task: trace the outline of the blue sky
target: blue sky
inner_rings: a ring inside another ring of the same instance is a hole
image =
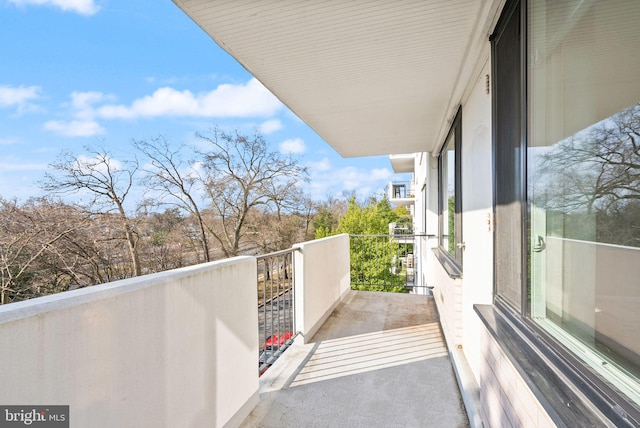
[[[226,130],[239,129],[248,132],[259,128],[274,149],[299,155],[310,171],[310,181],[305,187],[310,197],[322,200],[328,193],[338,197],[343,190],[356,190],[361,197],[380,191],[394,176],[387,157],[375,157],[343,159],[326,143],[283,105],[169,0],[0,0],[0,196],[6,198],[17,197],[21,200],[41,194],[37,182],[63,149],[82,155],[86,145],[102,144],[111,150],[115,158],[126,159],[131,153],[130,140],[163,136],[174,142],[192,143],[196,132],[203,133],[215,126]]]

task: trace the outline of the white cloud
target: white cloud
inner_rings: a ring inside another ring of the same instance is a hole
[[[113,101],[116,97],[112,95],[107,95],[101,92],[94,91],[90,91],[84,92],[75,91],[71,93],[72,105],[75,109],[80,110],[84,110],[92,108],[92,105],[98,103],[102,101]]]
[[[303,140],[299,138],[289,139],[284,141],[279,145],[279,149],[281,153],[290,154],[303,154],[306,150],[306,146]]]
[[[313,198],[323,199],[328,194],[340,194],[344,191],[355,191],[359,197],[365,197],[377,192],[384,190],[392,176],[392,172],[388,168],[366,169],[351,166],[333,169],[328,158],[324,158],[317,162],[311,162],[308,164],[310,172],[310,184],[309,189]]]
[[[116,159],[109,157],[103,158],[99,156],[90,157],[83,155],[79,155],[76,159],[77,163],[80,169],[87,168],[87,171],[100,171],[106,174],[107,172],[107,164],[110,171],[114,172],[118,171],[122,169],[122,163]]]
[[[365,175],[364,171],[360,171],[354,167],[347,167],[338,170],[334,172],[336,178],[340,177],[339,182],[345,183],[344,184],[345,189],[349,190],[353,190],[366,184],[370,184],[370,178],[368,174]]]
[[[385,168],[378,168],[380,169],[375,169],[371,170],[371,178],[375,180],[388,180],[393,175],[391,171],[389,169]]]
[[[92,120],[74,120],[69,122],[61,121],[49,121],[44,124],[44,128],[57,134],[70,137],[85,137],[103,134],[105,131],[98,123]]]
[[[69,121],[59,120],[53,120],[49,121],[44,124],[44,129],[55,133],[59,135],[70,137],[85,137],[103,134],[105,130],[99,123],[94,120],[96,114],[93,105],[104,102],[110,102],[114,100],[115,96],[95,91],[91,91],[83,92],[75,91],[70,94],[71,103],[65,105],[71,107],[73,119]]]
[[[376,185],[382,189],[386,186],[389,179],[392,175],[391,171],[385,168],[367,170],[354,167],[344,167],[332,173],[338,181],[344,183],[345,190],[354,190],[361,191],[364,185],[376,187]]]
[[[19,140],[15,138],[0,138],[0,145],[7,145],[18,144],[19,142]]]
[[[37,86],[31,86],[27,87],[23,86],[15,87],[6,85],[2,85],[0,88],[0,107],[12,107],[17,106],[20,112],[25,110],[30,107],[29,101],[37,99],[40,95],[41,88]]]
[[[271,119],[273,120],[268,120],[259,125],[259,129],[262,134],[269,134],[280,130],[283,129],[283,125],[281,121],[277,119]]]
[[[199,161],[192,163],[188,168],[185,175],[185,176],[191,179],[195,179],[196,180],[204,176],[204,170],[205,164]]]
[[[325,157],[321,160],[316,162],[310,162],[309,164],[309,168],[313,171],[318,172],[322,172],[327,171],[331,169],[331,164],[329,159]]]
[[[8,0],[12,3],[19,6],[35,5],[40,6],[44,5],[56,7],[61,9],[64,11],[69,11],[85,15],[92,15],[98,12],[99,6],[96,5],[94,0]]]
[[[116,97],[110,94],[105,94],[101,92],[93,91],[81,92],[75,91],[71,93],[71,106],[74,111],[74,115],[76,118],[86,122],[93,121],[96,115],[93,105],[103,102],[113,102]]]
[[[157,85],[172,85],[177,83],[186,81],[188,79],[184,78],[179,78],[174,76],[170,77],[164,77],[160,78],[155,76],[150,76],[145,78],[145,81],[150,84]]]
[[[252,79],[244,85],[222,84],[212,91],[195,94],[188,90],[180,91],[170,87],[164,87],[157,90],[152,94],[133,101],[130,106],[122,105],[105,105],[96,110],[97,116],[109,119],[119,118],[123,119],[177,116],[206,117],[250,117],[271,116],[282,108],[280,101],[255,79]]]
[[[82,92],[76,91],[70,94],[71,102],[62,105],[70,110],[71,120],[53,120],[45,123],[44,129],[63,135],[73,137],[98,135],[106,132],[97,119],[124,119],[186,116],[202,118],[217,117],[228,117],[273,116],[283,105],[261,84],[256,79],[252,79],[245,84],[236,85],[224,84],[209,92],[194,94],[188,90],[181,91],[168,87],[160,88],[152,94],[135,100],[129,105],[115,104],[116,95],[93,91]],[[261,126],[265,134],[282,128],[282,124],[278,119],[264,121]],[[13,94],[6,99],[17,99],[18,95]]]

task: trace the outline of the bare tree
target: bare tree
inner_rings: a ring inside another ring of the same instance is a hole
[[[184,245],[188,231],[183,213],[179,208],[174,207],[166,209],[163,213],[153,213],[149,215],[145,215],[143,219],[139,217],[140,229],[144,231],[143,236],[140,254],[146,268],[151,272],[157,272],[177,268],[184,266],[186,245]],[[193,250],[189,253],[193,254]]]
[[[159,193],[158,197],[160,204],[173,205],[185,210],[193,216],[197,221],[204,260],[208,263],[211,259],[208,236],[206,230],[204,215],[198,202],[196,193],[202,181],[193,166],[183,159],[182,154],[190,149],[184,145],[180,145],[174,148],[170,146],[169,142],[163,137],[153,138],[155,139],[134,141],[134,146],[149,158],[149,166],[145,169],[146,177],[145,184]]]
[[[63,261],[68,266],[73,261],[66,258],[60,258],[60,245],[74,233],[86,226],[85,220],[71,215],[64,204],[51,202],[45,199],[31,199],[20,206],[15,200],[9,201],[0,198],[0,304],[4,304],[64,290],[69,283],[59,278],[66,275],[58,262]]]
[[[294,244],[305,240],[305,221],[303,216],[297,213],[280,214],[270,211],[255,210],[247,215],[247,241],[257,250],[261,253],[267,253],[281,250],[289,248]]]
[[[198,151],[202,157],[204,173],[204,182],[216,222],[210,223],[209,232],[220,245],[225,256],[230,257],[238,255],[240,251],[240,242],[248,229],[247,218],[248,214],[259,207],[264,211],[278,211],[283,209],[285,202],[294,200],[299,192],[299,183],[306,179],[307,171],[295,158],[270,150],[267,143],[261,134],[257,132],[250,136],[244,135],[237,131],[229,133],[214,129],[208,135],[196,134],[203,143],[203,148]]]
[[[590,213],[596,209],[607,210],[609,206],[625,201],[640,199],[640,103],[616,114],[595,126],[558,143],[550,150],[539,156],[539,176],[535,180],[548,190],[545,201],[548,207],[569,212],[586,209]],[[542,176],[553,182],[553,186],[542,180]]]
[[[300,209],[300,214],[303,220],[304,230],[304,240],[308,240],[314,238],[313,234],[310,229],[313,223],[313,219],[316,214],[318,206],[310,197],[304,196],[301,202]]]
[[[640,203],[640,104],[635,104],[592,126],[541,151],[541,153],[531,159],[535,173],[529,183],[534,205],[547,209],[547,227],[573,239],[594,240],[616,244],[638,246],[640,241],[640,230],[637,226]]]
[[[138,163],[134,160],[120,162],[114,159],[106,149],[102,148],[97,149],[87,148],[90,157],[75,156],[69,152],[63,152],[57,162],[51,165],[56,173],[47,173],[41,187],[45,190],[57,194],[79,193],[91,198],[89,206],[97,207],[108,212],[114,211],[119,218],[123,234],[128,247],[133,276],[138,276],[142,273],[137,250],[138,234],[125,209],[125,201],[133,186],[135,174],[138,170]]]

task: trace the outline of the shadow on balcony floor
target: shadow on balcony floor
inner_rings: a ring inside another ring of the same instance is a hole
[[[351,291],[307,345],[294,344],[260,379],[260,402],[244,422],[243,427],[467,427],[467,418],[438,320],[437,311],[432,297],[400,294]]]

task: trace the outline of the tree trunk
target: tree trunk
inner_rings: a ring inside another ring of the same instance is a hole
[[[142,274],[137,249],[137,243],[134,235],[135,235],[125,211],[120,201],[116,201],[117,206],[122,220],[124,225],[125,232],[126,238],[128,245],[132,264],[133,276],[139,276]]]

